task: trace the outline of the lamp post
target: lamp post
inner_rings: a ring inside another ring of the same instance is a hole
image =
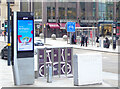
[[[113,29],[113,49],[116,49],[116,26],[114,24]]]
[[[44,23],[44,43],[46,43],[46,25]]]
[[[11,60],[10,55],[10,45],[11,47],[10,38],[10,1],[8,0],[8,66],[10,66],[10,58]]]

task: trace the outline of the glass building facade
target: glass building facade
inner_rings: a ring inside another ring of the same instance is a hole
[[[80,6],[79,5],[80,12],[79,16],[81,19],[82,20],[89,19],[84,17],[86,16],[87,13],[88,15],[87,17],[91,17],[90,19],[94,20],[93,19],[97,20],[96,19],[96,13],[98,13],[98,20],[113,20],[114,14],[113,16],[114,10],[113,12],[114,8],[114,3],[112,2],[103,2],[103,0],[100,1],[102,2],[99,2],[98,7],[98,12],[96,12],[96,7],[97,9],[96,3],[98,2],[79,2]],[[63,5],[64,6],[59,6],[58,9],[59,16],[58,17],[62,19],[65,19],[65,12],[67,11],[67,19],[77,19],[77,8],[75,7],[68,7],[68,4],[67,6]],[[33,2],[33,8],[35,15],[35,19],[42,19],[42,2]],[[56,8],[55,6],[57,5],[53,5],[52,7],[49,6],[51,5],[47,6],[46,5],[47,11],[47,18],[50,19],[50,18],[57,19],[55,18],[56,16]],[[28,11],[28,2],[22,2],[21,4],[22,6],[21,11]],[[120,17],[120,13],[119,9],[120,11],[120,6],[119,4],[120,2],[117,2],[116,9],[117,15],[116,15],[118,19]],[[92,4],[92,8],[90,5],[90,8],[87,8],[85,4],[87,3]],[[76,6],[77,2],[71,2],[71,4],[75,4]],[[90,11],[88,12],[85,11],[88,9],[90,9]],[[64,2],[60,2],[58,3],[64,4]],[[90,12],[91,12],[93,13],[91,14],[92,13],[88,14]],[[65,9],[66,6],[67,10]],[[55,2],[54,4],[56,4]]]
[[[117,21],[120,21],[120,0],[118,3],[117,1],[116,8],[116,17]]]
[[[43,5],[42,2],[33,2],[33,8],[32,8],[35,15],[35,19],[40,19],[40,20],[42,24],[41,26],[46,23],[58,23],[58,18],[59,20],[59,22],[64,23],[70,20],[82,24],[86,26],[102,26],[102,31],[100,28],[99,30],[102,34],[106,35],[107,34],[111,34],[112,30],[112,25],[110,24],[114,23],[115,19],[118,21],[120,20],[120,2],[116,2],[116,13],[114,10],[115,6],[115,3],[108,0],[106,3],[105,0],[99,0],[99,2],[64,2],[64,0],[59,0],[62,2],[48,2]],[[23,9],[22,7],[21,11],[28,11],[29,7],[26,5],[30,5],[26,2],[23,2],[22,5]],[[44,18],[45,16],[46,15],[46,18]],[[46,14],[43,13],[45,13],[46,10]],[[43,30],[39,31],[42,32],[42,31]],[[41,16],[43,15],[44,17]],[[43,9],[44,7],[44,11]]]
[[[35,19],[42,19],[42,2],[33,2],[33,7]]]

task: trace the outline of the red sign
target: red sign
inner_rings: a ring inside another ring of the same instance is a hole
[[[90,31],[90,38],[92,38],[92,31]]]

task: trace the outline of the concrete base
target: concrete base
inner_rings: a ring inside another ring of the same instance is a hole
[[[15,61],[13,69],[14,71],[14,77],[15,85],[20,85],[29,84],[33,84],[34,82],[34,78],[35,80],[34,75],[34,57],[32,58],[21,58],[15,59],[14,63]]]

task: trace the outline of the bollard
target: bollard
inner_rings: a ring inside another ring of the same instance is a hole
[[[99,47],[101,47],[101,38],[99,41]]]
[[[47,81],[48,83],[52,83],[52,68],[51,64],[48,64],[47,73]]]

